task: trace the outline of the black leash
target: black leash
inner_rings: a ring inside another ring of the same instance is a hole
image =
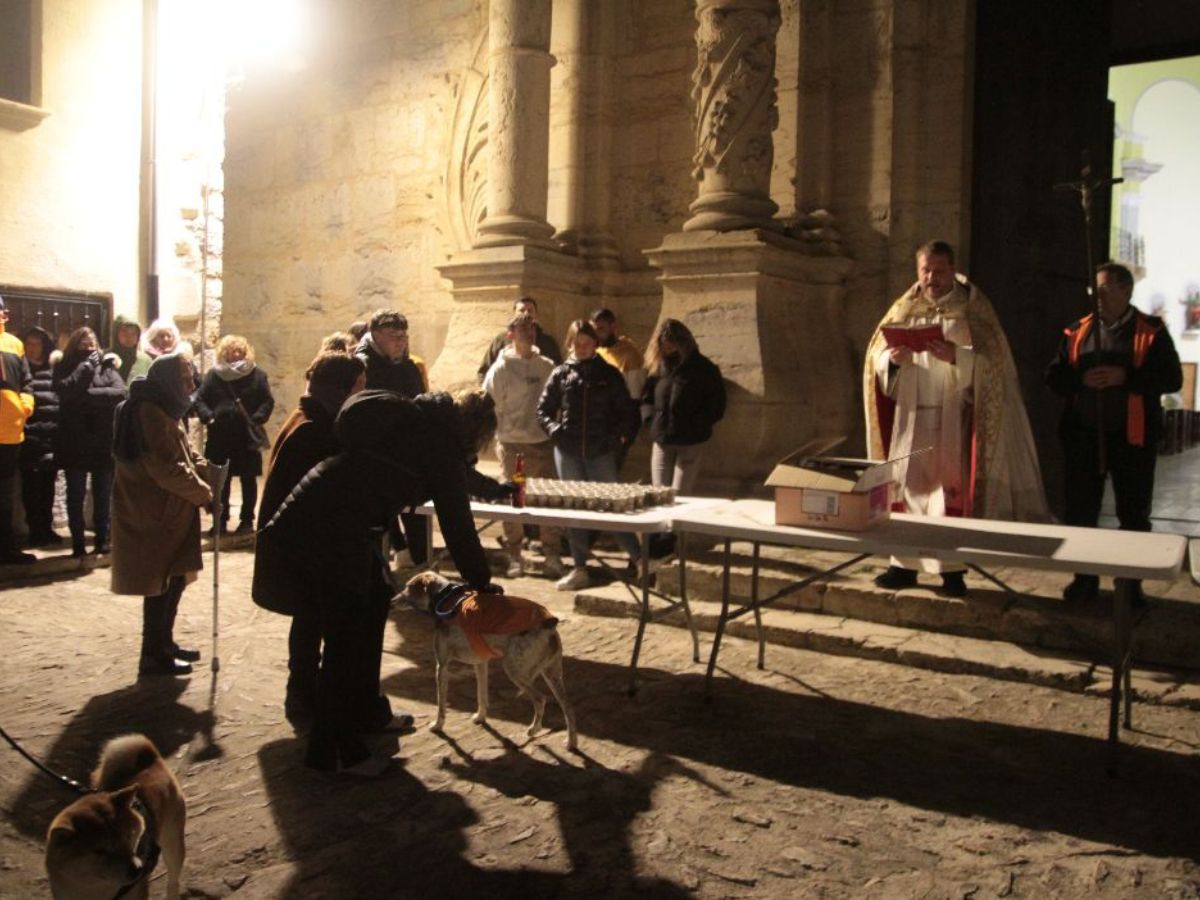
[[[92,789],[75,780],[54,771],[29,753],[14,740],[1,726],[0,735],[22,756],[39,770],[76,794],[81,795],[92,793]]]
[[[135,851],[136,855],[142,860],[142,868],[134,879],[124,884],[114,896],[114,900],[119,900],[149,876],[157,866],[160,854],[160,848],[154,837],[156,825],[151,809],[139,800],[135,798],[133,808],[143,816],[145,826]],[[81,796],[97,792],[92,788],[88,787],[75,780],[54,771],[27,751],[0,726],[0,734],[10,746],[40,771],[74,793]]]

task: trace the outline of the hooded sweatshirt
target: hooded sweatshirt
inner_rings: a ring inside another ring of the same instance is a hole
[[[122,360],[118,371],[125,383],[129,384],[133,378],[147,373],[152,362],[150,355],[139,349],[142,332],[140,324],[135,320],[118,314],[113,321],[111,333],[112,337],[112,343],[107,352],[117,355]],[[119,334],[122,328],[131,326],[137,329],[138,338],[132,348],[124,347],[119,340]]]
[[[537,420],[537,405],[547,380],[556,365],[549,359],[535,352],[528,358],[522,358],[512,345],[504,349],[484,378],[483,386],[495,402],[498,421],[497,438],[501,443],[515,443],[530,444],[541,443],[549,439]]]

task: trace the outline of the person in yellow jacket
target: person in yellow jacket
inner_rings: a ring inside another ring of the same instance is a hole
[[[36,560],[32,554],[21,552],[17,545],[14,529],[14,505],[15,477],[18,470],[20,446],[24,439],[24,423],[34,410],[34,398],[29,389],[31,377],[21,340],[6,330],[8,315],[4,300],[0,296],[0,564],[28,564]]]

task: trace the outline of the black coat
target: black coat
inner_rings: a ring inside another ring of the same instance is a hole
[[[115,408],[126,396],[127,390],[116,366],[99,362],[100,353],[94,353],[80,361],[63,360],[54,368],[53,387],[59,401],[58,423],[53,438],[55,462],[61,469],[82,469],[91,471],[112,469],[114,465],[112,454]]]
[[[538,422],[561,451],[591,459],[614,451],[624,442],[632,441],[639,427],[638,407],[629,395],[625,380],[619,371],[597,354],[585,360],[573,359],[555,368],[548,379],[537,407]]]
[[[366,369],[366,377],[365,381],[367,389],[390,390],[410,399],[426,391],[421,371],[411,357],[407,356],[401,360],[395,361],[388,359],[378,352],[372,343],[364,337],[354,354],[365,363]]]
[[[317,464],[340,453],[341,447],[334,433],[334,414],[315,398],[306,394],[299,400],[299,407],[284,424],[272,452],[272,460],[263,489],[258,515],[260,525],[269,522],[279,507],[305,475]]]
[[[653,376],[647,379],[642,396],[643,405],[652,407],[651,434],[654,441],[660,445],[681,446],[700,444],[710,439],[714,425],[724,416],[726,405],[726,393],[720,370],[712,361],[698,352],[694,352],[674,369],[661,376]]]
[[[400,510],[432,500],[450,553],[463,578],[475,589],[488,585],[491,576],[470,509],[470,496],[498,497],[501,485],[470,468],[474,453],[464,445],[463,430],[449,394],[425,394],[411,401],[386,391],[365,391],[348,400],[338,417],[334,433],[344,448],[340,454],[322,462],[308,472],[257,535],[252,596],[259,606],[291,614],[302,605],[337,601],[368,603],[384,563],[379,551],[383,535]]]
[[[195,398],[194,408],[201,422],[207,426],[205,456],[209,461],[219,464],[230,462],[230,476],[256,476],[262,473],[262,455],[252,444],[246,422],[234,401],[237,397],[252,421],[264,426],[274,409],[274,401],[266,374],[257,366],[247,375],[231,381],[225,381],[213,370],[208,371]]]
[[[54,460],[54,435],[57,429],[59,410],[59,401],[53,387],[53,368],[47,361],[39,365],[29,364],[31,379],[28,390],[34,397],[35,407],[31,416],[26,420],[24,430],[25,439],[21,446],[20,463],[23,469],[53,470],[57,467]],[[43,329],[37,329],[43,333],[43,347],[53,347],[53,341]]]

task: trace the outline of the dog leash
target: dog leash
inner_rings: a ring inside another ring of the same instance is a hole
[[[135,850],[136,854],[143,862],[142,868],[134,879],[124,884],[114,896],[114,900],[120,900],[153,872],[157,865],[160,854],[160,848],[153,836],[156,825],[152,811],[135,796],[132,807],[143,816],[145,827]],[[27,751],[0,725],[0,734],[8,744],[37,769],[77,795],[83,796],[97,791],[65,775],[56,772]]]
[[[79,795],[85,795],[95,791],[75,780],[54,771],[27,751],[0,726],[0,734],[9,744],[16,751],[39,770],[59,783],[63,786]]]

